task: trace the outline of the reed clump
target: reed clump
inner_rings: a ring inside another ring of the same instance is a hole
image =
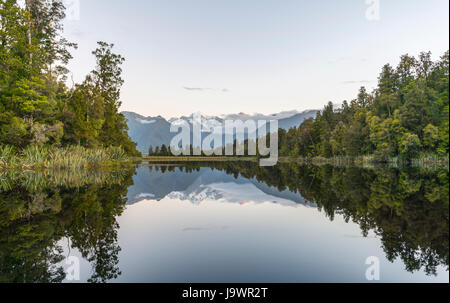
[[[0,147],[0,168],[7,169],[73,169],[97,167],[123,162],[129,161],[130,159],[121,147],[113,147],[89,149],[81,146],[57,147],[35,145],[31,145],[20,151],[12,146],[4,145]]]
[[[31,170],[8,170],[0,171],[0,193],[10,191],[17,187],[21,187],[29,192],[39,192],[49,188],[57,187],[76,188],[88,185],[106,185],[121,184],[134,174],[135,169],[129,165],[125,167],[98,168],[88,169],[83,169]]]

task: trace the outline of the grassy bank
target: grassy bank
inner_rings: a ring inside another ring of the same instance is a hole
[[[396,167],[409,165],[417,167],[429,167],[434,166],[445,167],[449,168],[449,158],[448,155],[446,157],[432,156],[426,156],[410,160],[405,160],[398,157],[392,157],[385,161],[381,161],[373,156],[345,157],[334,157],[330,158],[316,157],[312,158],[294,157],[282,157],[278,160],[281,162],[294,162],[307,164],[320,165],[346,166],[351,165],[356,165],[364,167],[370,167],[382,164]]]
[[[115,147],[89,149],[79,146],[73,146],[61,148],[32,145],[22,150],[19,150],[11,146],[0,146],[0,168],[5,169],[66,169],[89,168],[93,167],[110,166],[126,162],[131,160],[121,148]]]
[[[421,166],[440,165],[446,165],[448,168],[449,164],[449,155],[448,155],[445,157],[440,157],[433,155],[432,156],[428,156],[422,157],[415,159],[412,160],[412,164],[415,166]]]
[[[335,157],[331,158],[317,157],[308,158],[306,157],[279,157],[279,163],[287,163],[292,162],[305,164],[320,165],[346,166],[355,165],[365,167],[371,167],[382,164],[395,167],[408,165],[420,167],[429,167],[434,166],[445,167],[449,167],[449,158],[448,155],[446,157],[430,156],[417,158],[409,161],[403,160],[398,157],[391,158],[386,161],[381,161],[372,156],[346,157]],[[238,157],[232,156],[228,157],[224,156],[214,156],[210,157],[206,156],[146,156],[141,158],[142,161],[146,161],[152,163],[157,163],[198,162],[216,162],[239,161],[252,161],[256,162],[259,158],[255,157]]]
[[[130,175],[134,174],[134,169],[131,167],[112,167],[110,168],[86,169],[60,169],[52,170],[48,169],[40,170],[23,170],[13,169],[0,171],[0,192],[13,190],[15,187],[19,186],[30,192],[38,192],[50,187],[79,187],[93,184],[103,186],[103,185],[120,184]]]
[[[0,146],[0,169],[71,169],[90,168],[112,166],[144,161],[151,163],[172,163],[195,162],[223,162],[238,161],[257,162],[259,158],[250,156],[239,157],[234,156],[146,156],[139,158],[129,158],[121,148],[116,147],[89,149],[78,146],[73,146],[61,148],[32,145],[23,150],[19,150],[10,146]],[[381,162],[372,156],[348,157],[335,157],[331,158],[315,157],[311,158],[299,157],[279,157],[279,163],[297,163],[317,165],[323,165],[344,166],[355,165],[365,167],[370,167],[381,164],[387,164],[394,167],[398,166],[409,165],[420,167],[449,167],[449,158],[447,154],[447,157],[429,156],[414,159],[410,161],[405,161],[400,158],[391,158],[387,161]]]
[[[142,157],[142,161],[155,162],[216,162],[237,161],[257,161],[257,157],[242,157],[210,156],[212,157],[204,156],[146,156]]]

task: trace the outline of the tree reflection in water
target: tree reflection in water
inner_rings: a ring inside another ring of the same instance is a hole
[[[117,243],[117,232],[119,227],[116,220],[125,208],[127,188],[132,184],[132,179],[135,169],[107,171],[90,170],[78,171],[8,172],[0,175],[0,282],[62,282],[65,278],[65,273],[60,263],[65,257],[58,243],[64,237],[71,238],[72,248],[77,248],[88,261],[92,263],[93,273],[88,282],[104,282],[116,278],[120,273],[118,266],[118,255],[120,248]]]
[[[130,167],[126,169],[70,171],[5,172],[0,174],[0,282],[62,282],[66,276],[60,262],[65,258],[58,244],[64,238],[70,239],[71,247],[77,249],[85,259],[91,263],[93,273],[87,282],[105,282],[116,279],[121,273],[119,267],[118,223],[117,218],[125,210],[127,190],[131,185],[135,169]],[[258,180],[281,191],[289,190],[300,194],[309,201],[317,204],[319,210],[324,212],[329,219],[333,220],[336,214],[342,214],[347,222],[353,221],[359,225],[363,235],[367,236],[373,230],[380,239],[388,260],[392,262],[400,257],[409,272],[423,270],[430,275],[435,275],[438,266],[445,266],[448,271],[449,247],[449,205],[448,170],[393,169],[384,167],[367,169],[355,167],[309,166],[290,163],[268,168],[261,167],[249,162],[228,162],[224,163],[200,163],[154,168],[164,172],[178,170],[188,174],[206,166],[234,176]]]
[[[300,194],[309,201],[316,204],[332,221],[336,214],[342,214],[347,222],[352,221],[359,225],[365,237],[372,229],[380,239],[388,260],[392,262],[398,258],[403,261],[408,271],[413,272],[423,269],[428,275],[436,275],[437,266],[446,266],[448,271],[449,259],[449,169],[437,170],[426,170],[415,168],[398,169],[385,167],[367,169],[355,167],[311,166],[292,164],[281,164],[275,167],[264,168],[246,163],[215,163],[215,167],[237,177],[240,174],[247,178],[254,178],[282,191],[287,189]]]

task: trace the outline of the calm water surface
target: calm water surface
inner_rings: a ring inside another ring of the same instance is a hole
[[[68,282],[65,272],[68,268],[67,257],[76,256],[80,261],[80,281],[85,282],[366,282],[367,258],[373,256],[380,260],[380,282],[448,282],[448,238],[449,197],[448,192],[448,170],[429,170],[380,168],[374,169],[305,166],[285,164],[272,168],[263,168],[247,163],[218,163],[181,166],[143,166],[136,168],[97,171],[0,173],[0,282]]]

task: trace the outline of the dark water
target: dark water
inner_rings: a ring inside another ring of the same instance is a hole
[[[158,166],[108,170],[13,172],[0,172],[0,282],[72,282],[78,260],[80,282],[363,282],[367,282],[366,273],[371,264],[366,264],[366,260],[379,260],[379,282],[448,282],[449,246],[449,170],[434,170],[340,167],[323,166],[319,167],[283,164],[273,168],[262,168],[249,163],[218,163],[181,166]]]

